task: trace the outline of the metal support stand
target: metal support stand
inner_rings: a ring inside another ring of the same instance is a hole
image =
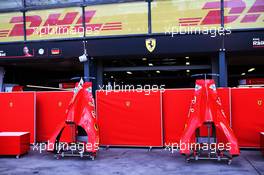
[[[202,146],[203,144],[207,144],[209,145],[209,149],[207,150],[203,150],[200,146],[199,149],[193,149],[191,155],[186,155],[186,162],[188,163],[192,160],[215,160],[219,161],[223,160],[227,160],[228,165],[230,165],[232,161],[232,156],[229,155],[223,151],[221,151],[216,148],[215,152],[212,152],[210,145],[213,144],[217,144],[216,131],[216,129],[214,123],[210,122],[206,123],[203,124],[207,127],[207,135],[205,136],[201,136],[200,129],[198,128],[195,133],[196,139],[196,144],[198,144]]]

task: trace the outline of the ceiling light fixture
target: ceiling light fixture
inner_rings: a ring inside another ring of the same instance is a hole
[[[256,68],[251,68],[247,71],[249,72],[253,72],[255,69]]]

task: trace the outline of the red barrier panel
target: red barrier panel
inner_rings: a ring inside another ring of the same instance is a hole
[[[232,91],[232,123],[234,131],[238,139],[240,147],[259,147],[260,140],[259,133],[263,132],[264,126],[264,88],[233,88]]]
[[[162,108],[163,113],[164,135],[164,144],[168,145],[174,143],[179,143],[181,135],[183,131],[184,127],[188,114],[189,109],[193,95],[193,89],[167,89],[163,94],[163,105],[162,103],[163,109]]]
[[[164,131],[164,139],[165,143],[178,143],[187,117],[189,108],[193,93],[193,89],[176,89],[174,90],[166,90],[163,94],[162,111],[161,108],[161,98],[159,93],[153,93],[148,96],[143,93],[110,93],[107,95],[103,92],[97,92],[97,110],[99,119],[100,135],[102,145],[137,146],[162,146],[162,128]],[[1,122],[0,127],[0,131],[19,131],[23,132],[27,131],[31,133],[31,143],[34,143],[35,133],[35,127],[37,128],[37,142],[47,141],[59,123],[64,120],[66,109],[72,96],[72,92],[36,92],[36,98],[33,92],[16,92],[14,93],[0,93],[0,110],[1,114],[0,118]],[[241,147],[259,147],[259,132],[263,132],[264,124],[263,115],[264,117],[264,88],[255,88],[243,89],[235,88],[231,90],[232,92],[232,125]],[[230,88],[220,88],[218,91],[226,114],[229,118],[230,106]],[[37,118],[37,122],[35,126],[35,111]],[[162,125],[161,112],[163,115],[163,127]],[[37,103],[35,107],[35,98]]]
[[[59,124],[63,121],[65,120],[65,113],[73,94],[73,92],[38,92],[36,93],[37,101],[37,132],[37,141],[40,142],[46,142],[51,136],[55,130],[58,125]]]
[[[0,127],[0,131],[11,132],[30,132],[30,143],[34,143],[35,141],[35,93],[33,92],[14,92],[12,93],[0,93],[0,120],[1,122]]]
[[[228,121],[232,128],[232,123],[231,106],[231,88],[218,88],[217,90],[219,98],[220,97],[222,105],[224,111]],[[218,142],[220,143],[227,143],[227,140],[223,132],[221,130],[220,133],[218,130],[216,131],[217,133]]]
[[[164,130],[164,143],[167,145],[174,143],[179,143],[181,135],[182,135],[188,115],[189,110],[194,91],[192,90],[194,89],[167,89],[163,94],[163,107],[162,112],[163,110]],[[229,121],[230,121],[230,88],[220,88],[217,90],[220,98],[222,102],[222,105],[227,116]],[[225,142],[225,138],[221,132],[216,132],[218,133],[217,137],[219,138],[218,142]]]
[[[100,135],[100,144],[103,145],[128,146],[163,146],[162,129],[161,102],[161,96],[160,92],[153,92],[149,95],[145,95],[145,93],[133,92],[113,92],[106,94],[106,92],[101,91],[97,91],[97,111],[99,127]]]

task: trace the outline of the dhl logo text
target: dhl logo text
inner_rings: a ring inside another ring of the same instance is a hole
[[[77,33],[81,33],[85,30],[89,32],[107,31],[122,30],[122,22],[94,23],[90,23],[95,16],[96,12],[94,9],[90,11],[85,11],[85,20],[86,28],[84,29],[82,21],[83,21],[83,16],[78,12],[67,12],[62,19],[63,14],[59,13],[54,13],[49,15],[46,20],[39,15],[26,16],[26,35],[29,36],[36,34],[38,35],[59,34],[66,34],[70,31]],[[11,18],[10,23],[15,25],[11,30],[0,30],[0,37],[11,37],[24,36],[24,31],[23,16],[18,16]]]
[[[226,15],[224,15],[224,22],[225,24],[229,24],[234,22],[247,23],[253,23],[259,21],[257,20],[262,20],[263,23],[264,21],[261,17],[262,14],[263,16],[264,8],[264,1],[262,0],[256,0],[250,8],[246,12],[247,6],[247,5],[244,0],[225,0],[224,3],[224,9],[229,13]],[[209,10],[209,12],[204,16],[206,17],[185,18],[179,18],[179,25],[184,26],[208,25],[222,24],[221,23],[221,4],[219,0],[218,1],[208,2],[201,8],[204,10]]]

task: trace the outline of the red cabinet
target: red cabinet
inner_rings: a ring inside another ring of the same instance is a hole
[[[28,152],[30,148],[30,133],[28,132],[0,132],[0,155],[12,155],[17,156],[18,159],[19,157],[19,156]]]

